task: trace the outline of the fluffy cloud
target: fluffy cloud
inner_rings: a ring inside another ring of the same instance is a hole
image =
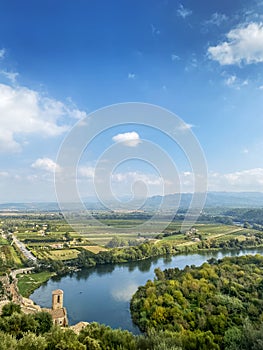
[[[215,173],[210,173],[209,178],[209,190],[224,191],[263,191],[263,168],[255,168],[246,170],[223,174]]]
[[[54,171],[59,169],[59,167],[52,159],[48,158],[38,158],[31,166],[36,169],[45,170],[45,171],[53,173]]]
[[[255,168],[251,169],[227,173],[210,172],[208,175],[208,190],[211,191],[238,192],[251,192],[255,191],[262,192],[263,190],[263,168]],[[195,178],[193,172],[181,172],[180,175],[180,183],[182,192],[193,192],[195,188]],[[244,153],[249,153],[245,148]]]
[[[188,15],[189,17],[192,13],[192,11],[191,10],[186,8],[181,4],[179,4],[179,6],[177,10],[177,15],[183,18],[184,20]]]
[[[216,46],[212,46],[208,48],[208,54],[211,59],[217,61],[222,65],[242,64],[249,64],[263,62],[263,23],[255,23],[253,22],[231,30],[226,36],[228,41],[223,42]]]
[[[122,142],[127,146],[132,147],[136,147],[141,141],[138,133],[133,131],[134,132],[121,133],[116,135],[111,139],[115,142]]]
[[[135,172],[117,173],[113,174],[112,176],[112,180],[116,182],[123,183],[133,183],[137,181],[141,181],[148,185],[153,186],[158,186],[162,185],[163,181],[161,177],[151,174],[147,174],[134,171]]]
[[[78,174],[82,177],[89,178],[93,178],[95,173],[95,168],[90,166],[81,166],[78,170]]]
[[[42,136],[49,137],[57,136],[63,133],[68,129],[68,125],[63,124],[63,117],[77,118],[84,117],[86,114],[74,108],[73,109],[61,102],[41,95],[39,92],[24,87],[18,86],[12,87],[4,84],[0,84],[0,116],[1,120],[0,141],[0,152],[12,152],[21,150],[21,144],[18,140],[19,136],[23,136],[31,134],[38,134]]]

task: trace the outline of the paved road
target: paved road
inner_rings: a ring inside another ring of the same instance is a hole
[[[13,242],[18,248],[27,259],[32,261],[35,262],[37,261],[36,257],[26,248],[24,244],[20,241],[11,233],[10,233],[12,237],[13,241]]]

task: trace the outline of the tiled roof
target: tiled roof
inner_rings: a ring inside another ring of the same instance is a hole
[[[66,315],[64,308],[62,309],[50,310],[50,313],[53,319],[60,318],[64,318]]]

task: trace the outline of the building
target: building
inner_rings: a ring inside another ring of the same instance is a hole
[[[52,317],[54,325],[58,325],[64,327],[68,325],[68,322],[66,309],[63,305],[63,291],[59,289],[58,290],[54,290],[52,293],[52,309],[45,309],[42,311],[46,311],[50,313]]]

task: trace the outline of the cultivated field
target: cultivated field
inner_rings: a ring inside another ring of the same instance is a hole
[[[23,265],[22,257],[7,236],[11,232],[39,259],[63,261],[70,260],[77,258],[82,249],[87,250],[95,254],[109,249],[107,246],[113,237],[117,237],[122,246],[130,246],[139,244],[144,242],[150,240],[158,244],[173,244],[179,248],[200,246],[200,241],[206,248],[212,242],[223,243],[232,240],[236,240],[240,242],[250,239],[254,239],[255,235],[263,238],[263,232],[251,229],[246,229],[239,226],[210,223],[196,223],[190,230],[190,224],[188,230],[181,232],[181,228],[182,222],[176,221],[170,223],[162,219],[152,222],[145,219],[139,219],[127,218],[118,213],[119,218],[102,218],[103,226],[97,225],[93,223],[87,225],[79,224],[79,230],[85,233],[75,232],[64,219],[57,214],[47,215],[49,214],[27,215],[25,214],[20,217],[16,216],[3,218],[0,225],[0,260],[2,266],[18,267]],[[166,229],[158,231],[158,227]],[[141,231],[142,225],[146,223]]]

